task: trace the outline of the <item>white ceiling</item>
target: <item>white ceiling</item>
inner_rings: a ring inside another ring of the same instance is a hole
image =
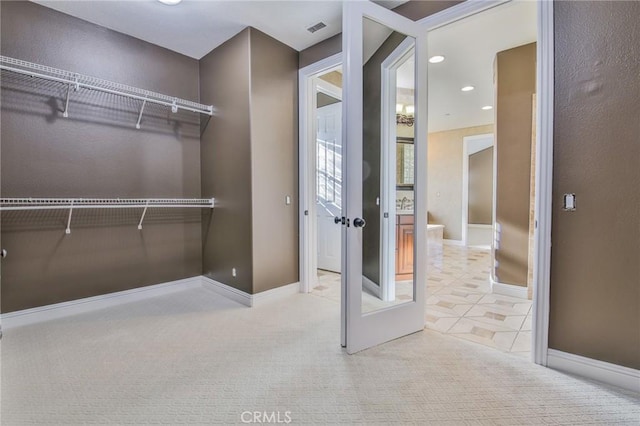
[[[532,1],[514,1],[438,29],[429,33],[428,44],[429,56],[442,55],[446,57],[445,61],[438,64],[428,64],[429,98],[429,132],[461,128],[494,123],[494,110],[483,111],[480,107],[494,104],[493,63],[496,53],[511,48],[536,41],[536,3]],[[463,93],[460,88],[467,85],[475,86],[475,90]]]
[[[241,1],[199,0],[183,0],[179,5],[167,6],[155,0],[113,0],[101,1],[31,0],[36,3],[131,36],[147,41],[194,58],[199,59],[246,27],[251,26],[273,37],[297,50],[302,50],[341,32],[342,20],[342,1],[338,0]],[[376,2],[388,8],[395,7],[407,1],[385,0]],[[312,34],[305,29],[321,21],[328,26]]]
[[[31,1],[195,58],[199,59],[247,26],[252,26],[297,50],[301,50],[341,32],[342,0],[241,1],[195,0],[184,0],[176,6],[166,6],[156,0],[56,1],[31,0]],[[531,42],[536,41],[536,6],[534,1],[513,1],[430,32],[428,42],[429,56],[439,54],[447,57],[441,64],[429,64],[429,132],[494,123],[494,110],[484,111],[479,108],[485,105],[493,105],[493,60],[497,52]],[[401,0],[375,1],[389,9],[406,2]],[[327,27],[312,34],[305,29],[321,20]],[[460,87],[472,84],[476,89],[470,92],[461,92]]]

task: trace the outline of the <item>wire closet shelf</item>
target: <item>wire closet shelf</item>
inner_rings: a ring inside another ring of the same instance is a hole
[[[68,209],[69,213],[65,233],[70,235],[71,231],[70,229],[72,214],[74,209],[102,209],[125,208],[139,208],[143,209],[142,215],[138,225],[138,230],[142,230],[142,224],[148,208],[214,208],[215,201],[213,198],[209,199],[154,198],[145,199],[143,198],[127,199],[121,198],[89,198],[0,198],[0,211],[25,210],[49,210]]]
[[[198,103],[126,85],[76,73],[5,56],[0,56],[0,69],[33,77],[59,82],[68,85],[63,116],[68,118],[68,109],[71,91],[77,91],[81,88],[99,91],[135,99],[142,101],[136,128],[140,129],[140,123],[144,108],[147,102],[170,107],[175,114],[180,109],[213,116],[213,106]]]

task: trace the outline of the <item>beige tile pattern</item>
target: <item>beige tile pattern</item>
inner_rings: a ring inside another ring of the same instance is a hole
[[[398,304],[404,303],[413,300],[413,285],[412,281],[400,281],[396,283],[396,295],[395,300],[387,302],[381,300],[367,289],[364,289],[362,293],[362,304],[363,312],[370,312]],[[330,299],[339,302],[340,298],[341,275],[330,271],[318,270],[318,282],[312,289],[312,294]]]
[[[530,300],[500,295],[491,293],[489,276],[490,268],[490,250],[445,245],[441,253],[432,253],[428,263],[428,281],[427,286],[431,286],[433,291],[427,299],[427,310],[426,327],[459,338],[471,341],[504,351],[526,356],[531,352],[531,310],[532,304]],[[445,324],[431,321],[429,315],[433,315],[436,311],[442,312],[442,301],[449,303],[447,312],[451,315],[457,312],[456,321],[449,321]],[[438,277],[447,272],[450,278],[445,284],[432,280],[433,275]]]
[[[427,301],[425,323],[427,328],[459,338],[482,344],[506,352],[510,352],[525,356],[529,354],[531,349],[531,313],[532,301],[518,298],[491,293],[489,277],[490,265],[490,250],[449,245],[445,245],[440,249],[431,249],[429,253],[427,285],[426,289]],[[318,285],[312,290],[312,294],[328,298],[340,302],[340,274],[319,271]],[[369,310],[391,305],[381,301],[366,291],[363,295],[363,306]],[[406,295],[408,286],[403,282],[404,287],[398,286],[395,304],[412,299]]]

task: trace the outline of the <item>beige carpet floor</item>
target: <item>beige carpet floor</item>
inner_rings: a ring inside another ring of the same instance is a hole
[[[637,394],[576,378],[532,364],[520,357],[427,330],[351,356],[345,354],[339,345],[339,306],[328,299],[301,294],[254,308],[243,307],[206,290],[199,288],[39,324],[5,330],[1,345],[2,425],[51,425],[242,424],[243,412],[280,412],[280,420],[292,419],[291,424],[377,424],[456,425],[627,424],[640,424],[640,399]]]

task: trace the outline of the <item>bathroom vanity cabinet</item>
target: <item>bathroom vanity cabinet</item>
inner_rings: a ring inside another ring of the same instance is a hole
[[[411,280],[413,277],[414,251],[414,214],[409,214],[407,215],[396,215],[396,280]]]

